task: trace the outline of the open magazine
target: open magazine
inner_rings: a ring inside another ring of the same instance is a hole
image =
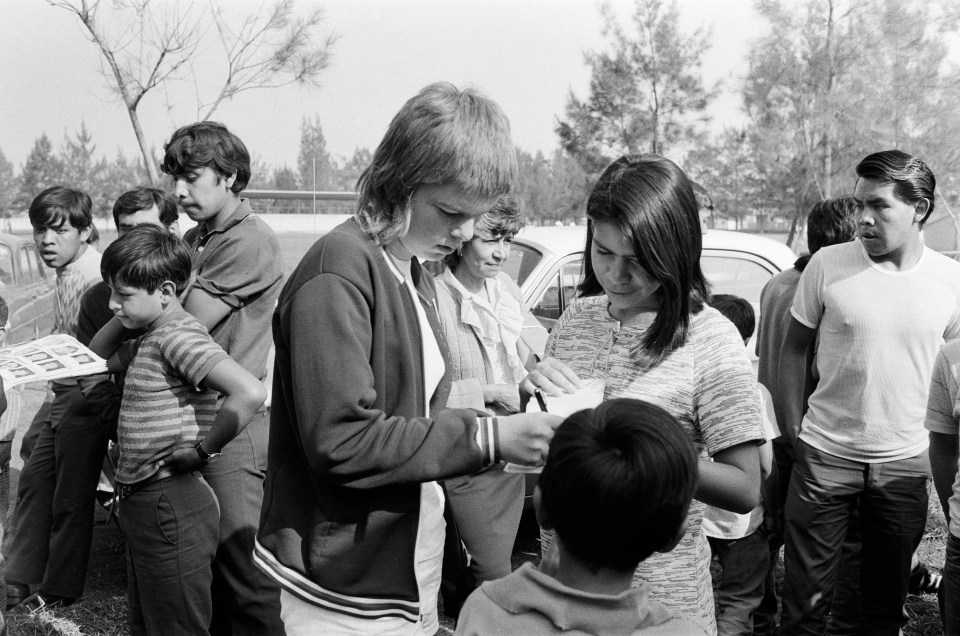
[[[55,334],[32,341],[0,349],[0,374],[7,389],[24,383],[82,376],[107,372],[107,365],[104,359],[98,356],[71,336],[63,334]]]

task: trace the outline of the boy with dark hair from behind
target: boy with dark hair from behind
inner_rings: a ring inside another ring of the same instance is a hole
[[[709,304],[734,324],[745,343],[753,336],[756,325],[756,315],[751,304],[746,299],[730,294],[712,294]]]
[[[111,287],[110,307],[119,320],[108,322],[92,340],[89,348],[108,359],[109,372],[127,372],[118,425],[119,457],[116,479],[120,499],[118,517],[126,539],[130,603],[130,626],[132,634],[207,634],[212,614],[211,565],[218,546],[219,508],[216,498],[198,471],[218,456],[221,448],[240,433],[264,402],[266,388],[216,344],[201,323],[182,308],[179,298],[191,277],[190,246],[164,228],[142,224],[127,231],[104,251],[102,270]],[[145,329],[147,334],[136,340],[120,343],[124,329]],[[224,400],[217,409],[218,395]]]
[[[717,627],[719,636],[753,635],[754,616],[764,597],[764,584],[770,558],[765,520],[765,500],[774,495],[775,482],[769,479],[773,460],[772,439],[778,436],[771,395],[763,385],[757,384],[762,406],[765,441],[759,448],[763,481],[760,504],[749,513],[739,514],[707,505],[702,527],[708,539],[713,555],[718,558],[720,565],[719,581],[715,580],[715,600],[717,611]],[[709,304],[734,324],[744,342],[748,342],[755,330],[755,311],[747,299],[729,294],[714,294]]]
[[[461,612],[456,634],[552,634],[563,633],[693,635],[706,633],[695,621],[678,615],[649,597],[649,586],[631,589],[631,581],[637,565],[656,551],[671,551],[684,533],[686,516],[698,478],[697,456],[691,441],[673,417],[660,407],[636,399],[615,399],[573,414],[557,429],[533,500],[540,525],[554,530],[557,561],[536,568],[528,563],[506,577],[484,584],[468,598]]]

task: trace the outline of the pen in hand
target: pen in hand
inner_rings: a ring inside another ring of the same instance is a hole
[[[544,397],[543,393],[539,387],[535,387],[533,394],[536,400],[541,411],[545,413],[548,411]],[[535,363],[538,364],[542,361],[539,355],[535,353],[532,354]]]
[[[544,397],[543,393],[539,387],[534,389],[534,396],[536,399],[539,407],[542,412],[547,413],[548,411],[546,403]]]

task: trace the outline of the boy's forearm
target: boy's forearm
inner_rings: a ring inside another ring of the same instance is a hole
[[[933,481],[945,516],[948,521],[950,517],[948,503],[953,493],[953,486],[958,470],[958,459],[960,459],[960,449],[957,436],[931,432],[930,439],[929,457]]]
[[[807,382],[808,366],[807,352],[816,335],[815,329],[798,321],[795,317],[791,316],[781,346],[777,377],[780,408],[783,421],[779,422],[782,434],[787,438],[791,447],[795,446],[805,410],[805,390]]]
[[[759,480],[755,481],[744,471],[737,467],[707,460],[699,459],[700,478],[694,496],[697,500],[709,505],[741,514],[747,513],[757,506],[759,499]]]
[[[115,316],[109,321],[95,334],[90,343],[88,348],[102,358],[109,359],[118,349],[122,342],[122,336],[124,332],[124,327]]]
[[[263,403],[263,399],[257,403],[255,397],[231,395],[225,398],[210,429],[201,441],[203,449],[209,453],[218,452],[245,429]]]

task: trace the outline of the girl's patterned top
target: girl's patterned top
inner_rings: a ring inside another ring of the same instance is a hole
[[[705,457],[739,444],[763,439],[760,408],[755,379],[742,341],[733,325],[714,309],[707,307],[691,318],[687,342],[655,366],[642,347],[642,337],[655,319],[653,314],[642,316],[639,323],[624,327],[609,314],[607,296],[577,299],[565,312],[555,326],[547,343],[546,354],[565,362],[582,378],[602,378],[606,382],[604,400],[623,397],[642,399],[662,407],[674,416],[691,436],[699,453]],[[634,581],[644,580],[652,585],[654,598],[685,615],[702,620],[710,633],[716,633],[710,571],[710,550],[700,527],[705,505],[695,500],[689,510],[687,531],[677,548],[666,554],[656,553],[639,565]]]

